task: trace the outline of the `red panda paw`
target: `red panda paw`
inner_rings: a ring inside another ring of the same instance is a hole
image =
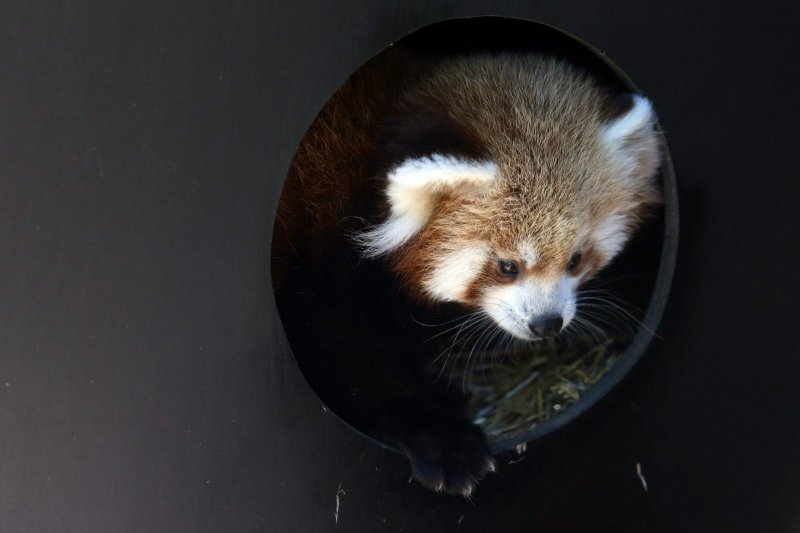
[[[412,476],[424,486],[434,491],[470,498],[478,482],[489,472],[494,472],[496,467],[495,461],[490,454],[484,433],[476,426],[468,422],[464,422],[457,425],[440,426],[415,434],[405,449],[411,464]]]

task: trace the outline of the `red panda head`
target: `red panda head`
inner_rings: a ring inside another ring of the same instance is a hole
[[[387,171],[385,193],[389,214],[383,222],[358,235],[366,256],[388,256],[392,266],[411,293],[432,302],[456,302],[483,312],[505,331],[518,338],[530,340],[556,334],[572,322],[576,312],[577,288],[617,256],[649,205],[659,201],[654,179],[660,157],[651,104],[641,96],[626,95],[622,108],[611,118],[600,109],[604,96],[586,77],[552,61],[538,66],[556,72],[555,88],[541,88],[534,79],[528,88],[536,94],[526,96],[524,79],[504,80],[508,65],[496,71],[489,60],[481,69],[458,64],[427,84],[422,92],[430,110],[446,111],[451,130],[469,133],[470,150],[434,149],[402,158]],[[453,86],[459,87],[461,98],[456,102],[446,96]],[[415,118],[422,123],[433,120],[434,111]],[[481,97],[484,93],[493,95],[491,101]]]

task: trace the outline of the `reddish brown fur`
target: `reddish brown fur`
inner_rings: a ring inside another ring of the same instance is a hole
[[[502,285],[515,283],[517,279],[507,276],[503,276],[500,272],[496,261],[487,261],[482,270],[472,283],[468,286],[465,299],[468,306],[477,307],[480,305],[480,299],[486,287],[494,285]]]
[[[404,248],[395,264],[409,286],[419,288],[419,279],[425,277],[425,265],[433,265],[445,242],[456,240],[489,242],[490,249],[507,251],[506,257],[514,258],[519,239],[526,236],[536,244],[539,260],[525,275],[553,278],[563,274],[572,251],[587,230],[595,227],[612,212],[626,213],[632,227],[647,211],[648,206],[658,201],[658,193],[649,174],[632,184],[617,180],[598,141],[600,128],[617,113],[626,112],[631,106],[631,97],[615,98],[595,86],[587,76],[558,62],[535,57],[474,58],[455,62],[445,67],[416,92],[415,102],[425,108],[445,107],[471,135],[480,138],[490,158],[500,165],[501,183],[485,195],[469,196],[456,203],[445,201],[434,213],[425,229]],[[612,258],[603,257],[594,249],[588,249],[581,273],[586,278]],[[479,285],[499,282],[485,273],[493,270],[494,256],[468,293],[474,296]],[[536,82],[537,77],[551,78],[550,83]],[[455,92],[459,95],[456,103],[448,97]],[[520,115],[521,108],[529,110],[528,114]]]
[[[380,160],[378,140],[394,101],[416,68],[404,53],[388,50],[365,64],[342,85],[315,118],[301,142],[291,164],[277,210],[272,243],[272,281],[277,284],[292,267],[314,259],[324,252],[325,247],[339,244],[343,235],[361,224],[353,217],[368,217],[371,205],[380,204],[376,187],[370,181]]]
[[[390,52],[367,63],[336,93],[311,126],[295,156],[278,210],[273,243],[273,278],[298,261],[308,260],[343,233],[356,227],[353,217],[364,217],[374,223],[387,213],[382,197],[385,172],[401,160],[404,154],[418,157],[443,151],[470,159],[490,158],[498,164],[500,179],[490,190],[441,198],[429,221],[416,236],[393,253],[391,265],[410,292],[425,300],[421,283],[451,243],[485,242],[495,254],[468,291],[468,301],[474,301],[482,284],[504,283],[492,273],[497,253],[517,254],[520,238],[535,242],[539,260],[522,274],[546,278],[561,275],[575,247],[586,244],[587,233],[612,212],[626,213],[632,229],[659,197],[652,177],[654,161],[643,162],[643,178],[632,184],[618,180],[599,141],[599,133],[606,122],[631,108],[631,97],[611,95],[579,70],[552,59],[535,56],[480,56],[453,60],[429,69],[418,66],[411,69],[401,52]],[[578,273],[586,279],[611,259],[588,247]]]

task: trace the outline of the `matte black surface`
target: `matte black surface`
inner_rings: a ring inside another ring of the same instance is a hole
[[[771,2],[743,5],[684,2],[378,2],[349,0],[338,2],[127,5],[16,2],[3,10],[0,36],[0,531],[409,531],[797,531],[800,527],[800,426],[797,378],[800,372],[796,332],[799,200],[797,150],[797,9]],[[575,425],[554,435],[513,465],[514,455],[501,457],[501,470],[481,485],[473,503],[434,495],[407,483],[406,459],[379,449],[324,411],[296,369],[275,316],[267,267],[271,220],[283,176],[302,132],[338,83],[371,54],[405,33],[442,17],[499,14],[537,19],[570,31],[607,52],[656,103],[672,151],[682,196],[683,241],[673,292],[658,339],[620,389]],[[645,493],[634,469],[639,461],[650,490]],[[334,523],[337,490],[341,485],[338,521]]]

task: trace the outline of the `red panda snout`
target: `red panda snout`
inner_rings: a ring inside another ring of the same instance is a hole
[[[545,280],[532,275],[511,284],[484,286],[479,302],[480,309],[495,321],[499,327],[515,337],[525,340],[534,340],[555,335],[568,326],[575,316],[577,307],[576,291],[580,282],[579,278],[566,274],[554,280]]]

